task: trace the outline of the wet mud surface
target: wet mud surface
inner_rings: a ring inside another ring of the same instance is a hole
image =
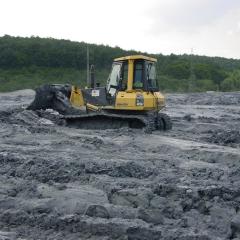
[[[135,240],[167,239],[209,240],[240,239],[240,97],[240,93],[169,94],[166,112],[173,118],[173,129],[168,132],[154,132],[148,135],[141,130],[130,129],[86,130],[70,128],[58,125],[59,113],[50,110],[34,112],[24,108],[34,99],[34,92],[29,90],[0,94],[0,240],[46,239]]]

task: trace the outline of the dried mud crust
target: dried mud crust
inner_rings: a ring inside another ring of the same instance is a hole
[[[30,96],[21,91],[21,98],[15,93],[0,95],[1,106],[9,106],[0,111],[0,239],[67,239],[116,240],[185,239],[194,240],[198,239],[223,240],[240,238],[240,189],[240,152],[237,138],[239,129],[239,105],[217,106],[207,106],[177,103],[179,96],[173,95],[168,96],[169,101],[167,111],[173,120],[174,125],[171,131],[162,132],[154,131],[149,135],[138,129],[87,130],[58,126],[59,113],[49,110],[32,111],[21,108],[21,102],[31,101]],[[206,98],[205,94],[190,95],[200,100]],[[227,137],[214,135],[222,132],[226,133]],[[231,93],[227,93],[227,99]]]

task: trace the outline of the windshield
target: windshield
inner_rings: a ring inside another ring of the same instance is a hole
[[[139,89],[143,88],[143,62],[136,62],[135,64],[134,73],[133,88],[135,89]]]
[[[109,76],[107,88],[108,93],[112,96],[116,93],[116,90],[119,84],[120,75],[121,65],[120,63],[114,63],[112,66],[112,70]]]
[[[148,88],[157,88],[156,73],[156,67],[154,63],[152,62],[147,62],[147,80]]]

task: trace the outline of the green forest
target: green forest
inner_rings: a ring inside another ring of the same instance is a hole
[[[31,38],[15,37],[6,35],[0,38],[0,92],[29,88],[35,88],[40,85],[46,83],[64,83],[75,84],[83,87],[86,83],[86,50],[88,45],[90,56],[90,64],[94,64],[95,70],[96,80],[104,86],[111,68],[113,58],[134,54],[142,54],[154,57],[158,59],[158,81],[160,88],[163,92],[185,92],[189,91],[193,92],[208,91],[240,91],[240,60],[217,57],[212,57],[192,55],[177,55],[173,54],[169,55],[140,53],[133,50],[129,51],[124,50],[118,47],[111,47],[103,45],[89,44],[82,42],[75,42],[67,40],[60,40],[49,38],[29,37]]]

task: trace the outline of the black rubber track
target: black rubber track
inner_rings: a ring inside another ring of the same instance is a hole
[[[159,112],[161,113],[158,113],[158,120],[159,126],[160,126],[163,128],[158,130],[166,130],[164,131],[171,130],[172,128],[172,122],[170,118],[167,114],[163,113]]]

